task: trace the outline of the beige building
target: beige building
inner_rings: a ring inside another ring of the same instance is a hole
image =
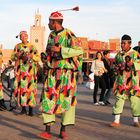
[[[116,39],[109,39],[109,44],[110,48],[109,49],[113,51],[113,50],[116,51],[120,50],[120,39],[118,38],[114,38]]]
[[[39,11],[38,9],[36,13],[35,11],[35,18],[34,25],[30,27],[30,43],[32,44],[37,48],[39,53],[43,52],[45,48],[45,26],[42,26],[41,21],[41,14],[40,16]]]
[[[10,60],[11,55],[13,51],[13,49],[3,49],[3,45],[1,43],[0,45],[0,67],[2,67],[2,63],[5,64],[9,61],[7,60]]]

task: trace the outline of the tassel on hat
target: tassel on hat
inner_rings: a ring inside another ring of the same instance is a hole
[[[79,6],[77,6],[75,7],[70,9],[66,9],[58,10],[59,11],[69,11],[70,10],[75,11],[79,11]]]
[[[62,11],[69,11],[70,10],[75,11],[79,11],[79,6],[76,6],[76,7],[69,9],[58,10],[58,11],[51,13],[50,17],[48,18],[51,19],[63,19],[63,17],[62,13],[59,12]]]

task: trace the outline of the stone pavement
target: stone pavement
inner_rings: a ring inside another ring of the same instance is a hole
[[[111,115],[112,109],[112,105],[108,106],[94,106],[92,102],[92,91],[86,89],[83,85],[79,85],[78,88],[79,93],[78,94],[78,98],[77,96],[78,101],[76,113],[76,122],[75,126],[71,126],[67,127],[69,138],[68,140],[112,140],[110,139],[117,140],[140,140],[140,128],[137,128],[133,127],[133,121],[131,115],[129,103],[127,102],[125,106],[124,111],[121,118],[121,127],[117,128],[112,128],[108,125],[113,121],[113,116]],[[38,110],[36,109],[35,113],[36,115],[32,117],[26,116],[17,115],[17,114],[19,110],[17,110],[10,112],[7,111],[5,112],[0,111],[0,140],[41,140],[41,139],[37,137],[37,134],[44,130],[44,126],[42,124],[42,120],[41,115],[38,115]],[[56,124],[53,125],[51,130],[53,135],[52,140],[56,140],[58,137],[60,125],[60,116],[58,116],[56,120]],[[111,100],[112,104],[114,102],[114,98],[112,95]],[[39,85],[39,93],[40,94],[41,90],[41,85]],[[38,101],[40,96],[39,94],[38,96]]]

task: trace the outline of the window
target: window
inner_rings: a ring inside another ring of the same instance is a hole
[[[83,56],[83,58],[87,58],[87,53],[84,53]]]
[[[90,54],[89,57],[90,58],[94,58],[94,54]]]
[[[38,39],[35,39],[35,43],[38,43]]]

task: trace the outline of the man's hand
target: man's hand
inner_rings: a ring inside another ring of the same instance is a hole
[[[41,60],[44,64],[46,62],[47,58],[46,54],[43,52],[39,55],[41,55]]]
[[[28,55],[31,60],[33,58],[33,54],[29,53],[29,55]]]
[[[24,51],[22,50],[16,53],[16,57],[18,58],[22,57],[20,56],[23,55]]]
[[[51,46],[50,49],[52,52],[60,52],[60,47],[56,46]]]

